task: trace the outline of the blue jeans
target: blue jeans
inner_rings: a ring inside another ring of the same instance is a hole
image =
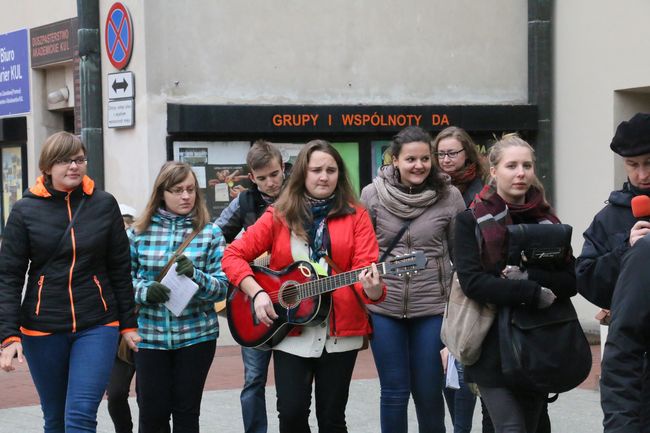
[[[373,336],[371,346],[379,377],[381,390],[380,403],[380,414],[381,432],[386,433],[406,433],[408,429],[407,409],[410,396],[413,395],[418,422],[418,433],[445,433],[444,423],[443,374],[440,352],[443,346],[440,339],[442,316],[429,316],[410,319],[396,319],[378,314],[372,314],[373,328]]]
[[[96,326],[76,333],[56,333],[51,335],[34,337],[23,335],[22,342],[31,375],[40,398],[44,419],[44,433],[63,433],[96,432],[97,423],[96,418],[97,410],[108,383],[116,354],[119,330],[115,327],[103,326]]]
[[[476,402],[476,397],[471,391],[469,387],[464,380],[464,366],[457,360],[455,360],[455,365],[458,372],[459,384],[460,388],[456,390],[448,388],[444,390],[445,396],[454,427],[454,433],[470,433],[472,428],[472,422],[474,410]]]
[[[272,355],[272,351],[265,351],[252,348],[242,347],[241,353],[244,366],[244,385],[240,395],[241,408],[244,427],[246,433],[267,433],[267,416],[265,398],[265,388],[270,360]]]

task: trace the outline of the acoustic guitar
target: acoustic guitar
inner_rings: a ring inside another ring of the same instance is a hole
[[[265,290],[271,298],[275,311],[279,316],[269,328],[257,319],[250,297],[232,285],[229,289],[227,299],[227,318],[231,333],[236,342],[245,347],[254,347],[268,350],[278,343],[296,326],[315,326],[323,322],[329,315],[331,308],[331,292],[340,288],[348,286],[358,281],[360,273],[368,267],[319,278],[311,263],[304,261],[296,261],[281,271],[275,271],[264,267],[253,265],[254,278]],[[399,256],[377,265],[380,276],[387,274],[409,274],[425,268],[427,259],[422,252],[415,252],[410,254]]]

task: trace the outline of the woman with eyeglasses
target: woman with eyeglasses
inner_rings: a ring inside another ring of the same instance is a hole
[[[166,427],[171,416],[174,432],[198,432],[201,400],[206,378],[214,357],[219,329],[214,303],[225,299],[228,282],[221,269],[224,241],[220,228],[211,222],[204,198],[200,193],[197,179],[191,167],[185,163],[171,161],[164,164],[156,178],[151,196],[143,213],[128,232],[131,250],[131,269],[136,302],[139,306],[138,325],[143,339],[135,359],[140,417],[140,433],[157,433]],[[198,286],[185,307],[175,314],[165,305],[172,295],[172,290],[160,281],[170,272],[190,279]]]
[[[486,170],[481,160],[475,143],[466,131],[459,127],[451,126],[441,131],[435,138],[433,144],[433,149],[435,157],[434,164],[451,177],[451,183],[459,189],[467,206],[482,189],[486,175]]]
[[[450,176],[452,184],[459,189],[467,207],[474,198],[483,188],[486,171],[479,156],[476,145],[465,130],[451,125],[438,133],[433,142],[434,162],[441,170]],[[442,351],[443,361],[453,362],[458,374],[459,386],[457,390],[445,388],[445,396],[454,428],[454,433],[470,433],[472,426],[472,422],[476,398],[469,386],[464,380],[464,366],[448,354],[446,348]],[[490,433],[494,431],[487,409],[482,403],[482,433]]]
[[[367,307],[371,310],[374,331],[371,346],[381,385],[380,408],[381,432],[408,432],[407,412],[410,396],[414,399],[419,433],[444,433],[443,373],[440,352],[442,348],[440,332],[447,294],[450,290],[452,271],[450,255],[453,245],[453,218],[466,208],[460,192],[450,184],[450,179],[433,164],[432,137],[420,127],[407,127],[394,136],[390,149],[393,164],[383,166],[372,183],[362,190],[361,200],[369,210],[375,229],[381,255],[391,257],[422,250],[428,261],[425,269],[414,274],[388,275],[383,278],[388,288],[385,302]]]
[[[14,370],[13,358],[22,363],[26,359],[39,396],[44,418],[44,432],[95,432],[97,409],[108,383],[116,352],[119,334],[134,351],[141,338],[137,335],[130,267],[129,246],[117,201],[108,193],[95,189],[94,183],[86,174],[86,147],[76,135],[59,131],[46,139],[38,163],[42,174],[35,183],[13,207],[4,230],[0,256],[0,368],[6,371]]]

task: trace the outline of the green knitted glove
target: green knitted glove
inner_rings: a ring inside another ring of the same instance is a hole
[[[157,304],[166,302],[169,298],[170,289],[164,285],[158,282],[155,282],[147,288],[146,298],[147,302],[153,304]]]
[[[188,278],[192,278],[194,273],[194,266],[192,261],[184,255],[180,255],[176,260],[177,267],[176,268],[176,273],[180,275],[184,275],[188,277]]]

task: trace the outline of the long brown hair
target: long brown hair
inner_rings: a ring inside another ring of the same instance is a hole
[[[175,161],[168,161],[161,167],[160,171],[155,180],[153,190],[143,214],[137,219],[133,226],[136,233],[142,233],[150,226],[152,218],[158,209],[165,206],[164,197],[164,192],[185,180],[190,173],[193,177],[196,194],[194,207],[191,212],[193,215],[193,225],[194,229],[199,229],[205,226],[210,220],[210,216],[204,199],[199,189],[198,181],[190,165],[186,163]]]
[[[349,210],[350,205],[359,204],[352,187],[344,162],[338,151],[328,142],[324,140],[312,140],[303,147],[297,157],[290,176],[284,189],[274,205],[278,215],[284,218],[291,231],[303,239],[307,239],[304,224],[312,221],[312,216],[309,205],[305,183],[310,158],[313,152],[320,151],[329,154],[335,161],[338,167],[338,176],[337,183],[334,193],[334,203],[329,215],[333,216],[342,214]]]

